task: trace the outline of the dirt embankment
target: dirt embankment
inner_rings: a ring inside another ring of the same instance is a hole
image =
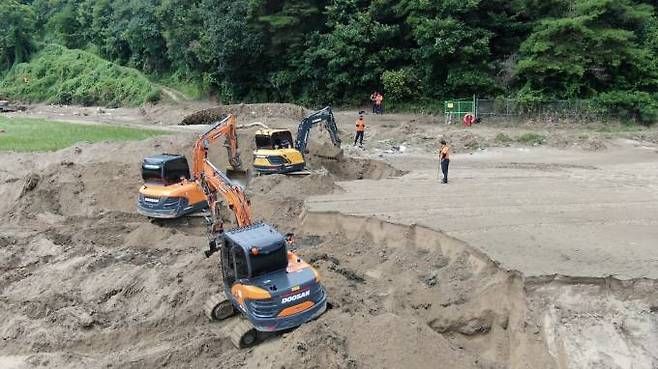
[[[249,119],[265,117],[268,118],[281,118],[297,120],[303,119],[310,111],[298,105],[290,104],[240,104],[236,105],[223,105],[210,108],[195,112],[184,117],[181,121],[180,125],[187,125],[210,124],[225,117],[230,114],[234,114],[243,119]]]
[[[237,351],[227,337],[234,320],[212,324],[204,316],[201,308],[208,297],[222,288],[217,258],[205,259],[205,227],[197,216],[169,222],[151,222],[135,212],[135,198],[140,185],[139,164],[143,156],[158,152],[189,153],[194,134],[161,137],[141,142],[84,145],[49,154],[1,154],[0,195],[7,200],[0,203],[0,304],[4,316],[0,323],[0,367],[138,368],[153,367],[294,368],[434,368],[438,365],[454,368],[656,368],[658,333],[656,281],[581,280],[570,278],[526,279],[517,273],[500,269],[492,260],[457,240],[419,226],[403,226],[375,220],[330,213],[305,213],[303,203],[307,196],[335,191],[336,180],[378,179],[404,174],[383,162],[348,156],[341,161],[309,156],[312,174],[304,177],[274,176],[255,177],[249,186],[255,217],[298,235],[297,253],[318,267],[333,307],[322,317],[291,332],[271,338],[253,349]],[[224,168],[223,152],[213,152],[210,157]],[[252,147],[242,145],[243,160],[248,164]]]

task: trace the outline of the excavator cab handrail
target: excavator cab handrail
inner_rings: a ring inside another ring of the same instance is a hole
[[[334,146],[340,147],[341,143],[341,140],[338,134],[338,130],[335,119],[330,106],[326,107],[313,113],[306,117],[299,123],[295,148],[304,155],[305,153],[311,128],[321,123],[322,123],[329,133]]]

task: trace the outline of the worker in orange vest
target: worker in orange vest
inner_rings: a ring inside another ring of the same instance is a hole
[[[363,115],[363,112],[361,112],[357,121],[356,122],[356,134],[354,142],[355,146],[358,140],[360,145],[363,145],[363,141],[365,129],[365,123]]]
[[[448,170],[450,162],[450,148],[445,139],[440,139],[441,146],[439,150],[440,168],[441,172],[443,176],[442,183],[447,184],[448,182]]]

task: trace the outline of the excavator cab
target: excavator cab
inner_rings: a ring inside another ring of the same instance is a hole
[[[286,173],[303,170],[305,166],[305,161],[303,155],[294,146],[294,142],[292,134],[289,130],[277,129],[262,129],[257,131],[255,135],[256,147],[254,154],[254,161],[253,165],[255,170],[260,173]]]
[[[257,150],[263,149],[268,150],[284,149],[289,148],[293,148],[294,141],[291,132],[287,130],[259,130],[255,136]]]
[[[141,167],[142,177],[145,183],[140,190],[137,205],[138,212],[152,218],[174,218],[197,211],[207,208],[207,202],[202,191],[199,191],[198,186],[191,178],[189,166],[186,158],[182,155],[166,154],[161,154],[144,158]]]
[[[154,183],[169,184],[178,182],[182,179],[190,179],[190,172],[187,160],[184,156],[171,154],[162,154],[144,158],[142,165],[142,177],[145,183]]]
[[[245,319],[238,321],[231,334],[232,341],[239,348],[248,347],[257,343],[259,339],[267,333],[287,330],[301,325],[319,316],[326,310],[327,304],[325,290],[319,282],[319,275],[313,267],[288,250],[286,241],[282,235],[269,225],[261,223],[225,231],[217,242],[221,243],[221,266],[224,284],[224,293],[213,297],[206,306],[206,313],[210,319],[223,320],[239,312]]]

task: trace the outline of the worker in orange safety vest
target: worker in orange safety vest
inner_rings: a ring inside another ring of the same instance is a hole
[[[356,134],[354,142],[354,145],[356,145],[358,140],[360,145],[363,145],[363,141],[365,129],[365,123],[362,111],[357,121],[356,122]]]
[[[443,185],[448,183],[448,170],[450,162],[450,148],[445,139],[440,139],[441,146],[439,149],[440,169],[443,176],[442,181]]]

